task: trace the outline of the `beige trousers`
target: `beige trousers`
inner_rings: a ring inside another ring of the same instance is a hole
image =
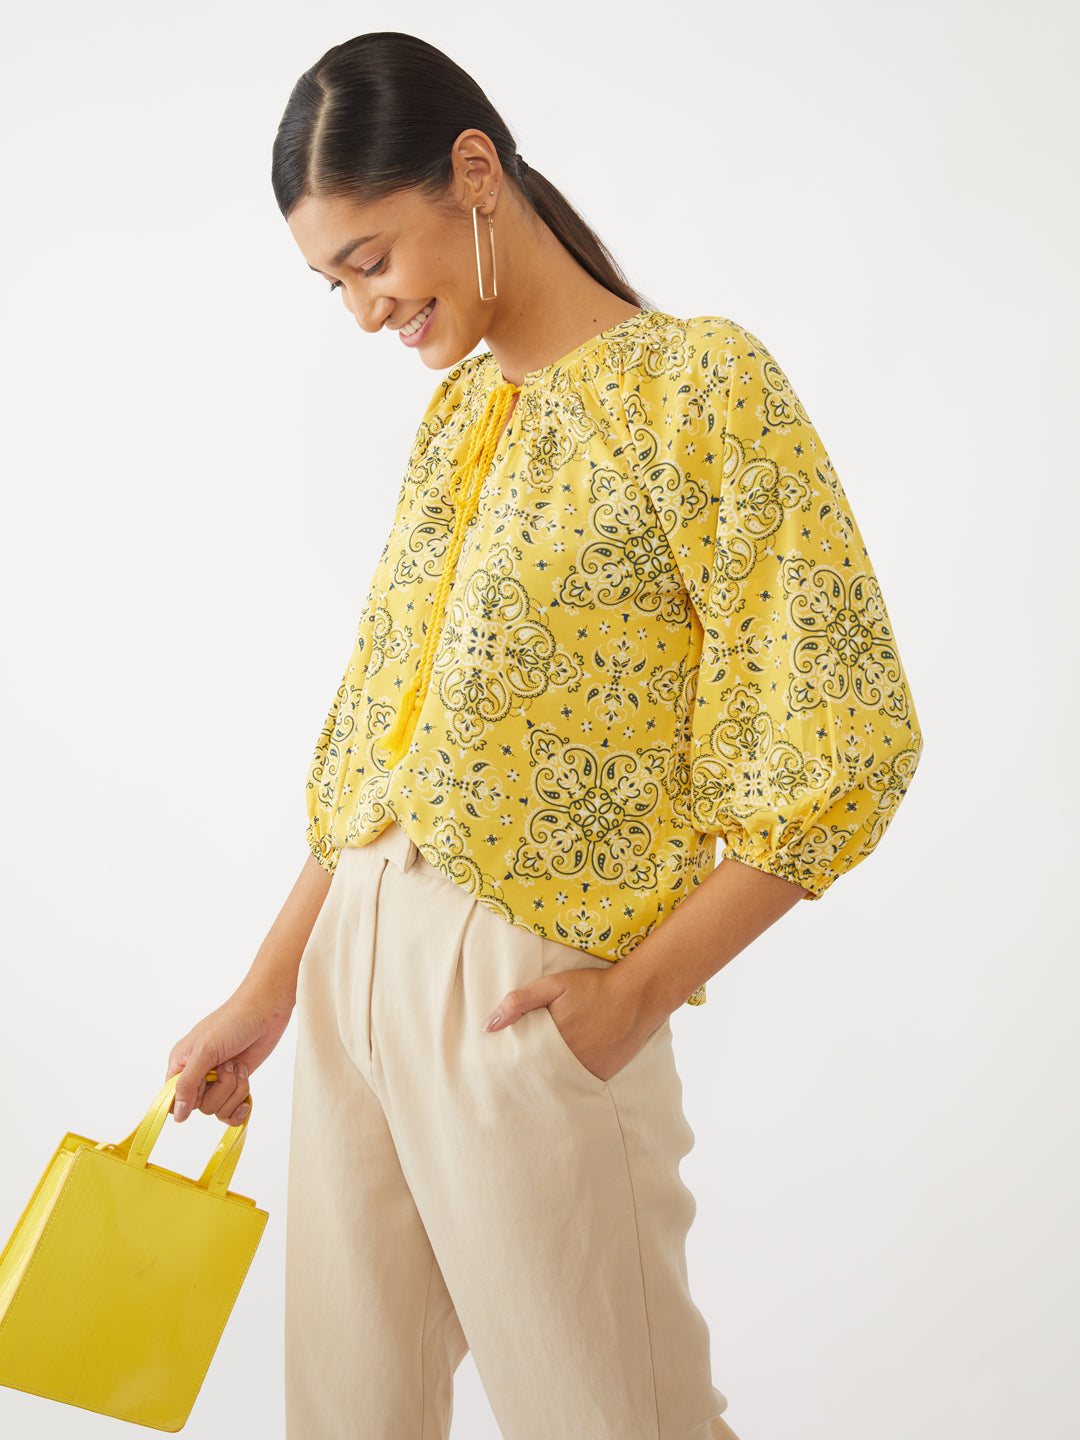
[[[286,1407],[288,1440],[446,1440],[450,1427],[453,1371],[470,1348],[504,1440],[707,1440],[728,1401],[711,1383],[708,1330],[688,1291],[684,1244],[696,1204],[677,1172],[694,1139],[683,1110],[668,1021],[615,1077],[604,1083],[576,1060],[545,1006],[500,1032],[482,1033],[480,1025],[506,992],[552,972],[609,962],[507,924],[430,866],[396,824],[373,843],[345,850],[301,963],[288,1199],[286,1289]]]

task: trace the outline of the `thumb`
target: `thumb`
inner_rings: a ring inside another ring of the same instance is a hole
[[[492,1031],[506,1027],[516,1022],[525,1012],[548,1005],[561,993],[563,988],[555,975],[540,978],[523,987],[508,992],[500,1002],[498,1006],[486,1019],[481,1027],[483,1031]]]
[[[208,1071],[213,1070],[215,1062],[209,1053],[196,1050],[182,1065],[175,1062],[170,1066],[170,1074],[180,1072],[176,1087],[172,1112],[175,1121],[180,1122],[186,1119],[189,1113],[200,1104],[205,1090],[205,1078]]]

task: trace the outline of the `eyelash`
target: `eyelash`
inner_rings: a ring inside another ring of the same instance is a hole
[[[374,265],[368,269],[362,272],[365,278],[370,278],[379,273],[384,267],[388,257],[384,256]],[[331,294],[341,286],[341,282],[335,281],[328,286]]]

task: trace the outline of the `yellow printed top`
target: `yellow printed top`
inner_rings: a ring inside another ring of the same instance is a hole
[[[837,474],[793,387],[762,342],[728,318],[680,319],[647,310],[587,341],[563,359],[508,386],[491,354],[466,359],[439,384],[418,431],[392,525],[363,608],[354,650],[318,743],[308,780],[309,845],[328,870],[343,846],[363,846],[395,819],[434,866],[510,923],[614,961],[627,955],[713,867],[718,836],[725,855],[796,882],[816,898],[877,846],[901,800],[919,759],[922,737],[881,591]]]

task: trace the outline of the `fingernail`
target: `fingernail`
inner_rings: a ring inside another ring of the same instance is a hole
[[[231,1123],[235,1125],[242,1123],[249,1113],[250,1107],[246,1104],[240,1107],[233,1117]]]
[[[483,1031],[491,1031],[501,1021],[502,1017],[501,1010],[497,1010],[491,1013],[483,1023],[482,1028]]]
[[[174,1106],[173,1114],[176,1121],[181,1122],[187,1117],[190,1108],[187,1102],[177,1101]]]

